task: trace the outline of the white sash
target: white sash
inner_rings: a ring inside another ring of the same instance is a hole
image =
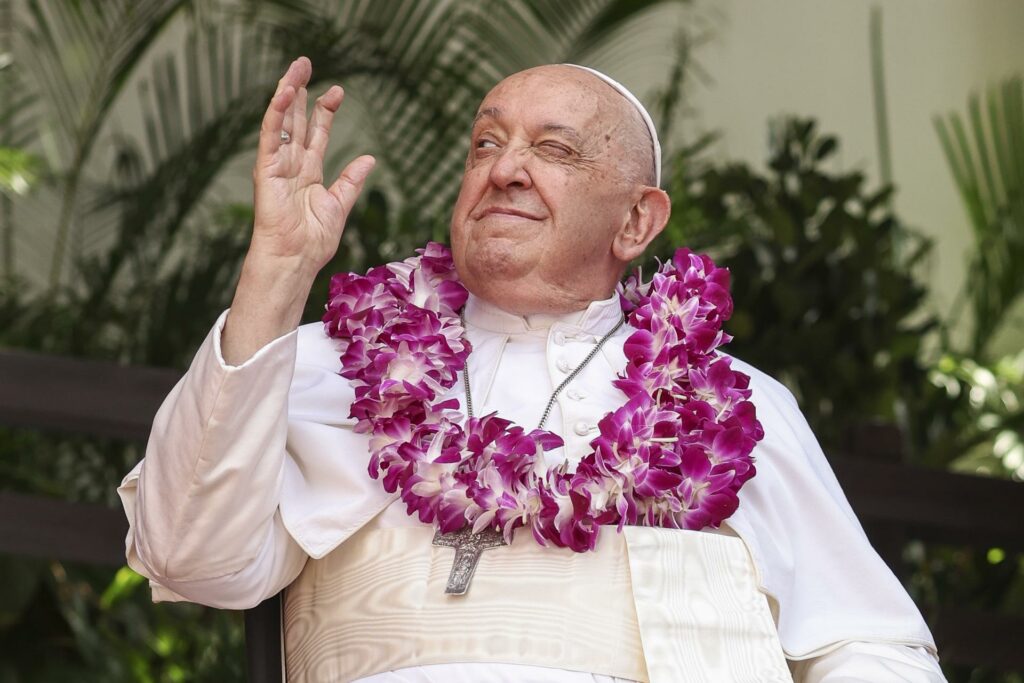
[[[484,550],[468,593],[462,597],[443,594],[455,551],[432,545],[433,529],[424,526],[361,530],[324,558],[310,561],[286,593],[284,612],[285,657],[288,682],[349,681],[380,672],[418,665],[463,662],[490,662],[555,667],[654,683],[757,681],[791,681],[765,596],[757,590],[755,570],[741,539],[720,534],[634,527],[619,535],[614,528],[603,528],[597,550],[588,554],[540,546],[522,529],[510,546]]]

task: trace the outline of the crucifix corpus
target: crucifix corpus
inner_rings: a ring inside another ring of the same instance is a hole
[[[495,547],[507,545],[501,532],[488,528],[474,534],[470,525],[460,530],[444,534],[437,530],[432,545],[455,548],[455,556],[444,594],[461,595],[466,593],[483,551]]]

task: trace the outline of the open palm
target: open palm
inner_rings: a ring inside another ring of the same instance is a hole
[[[348,216],[374,163],[373,157],[361,156],[350,162],[330,187],[323,184],[323,162],[333,118],[344,97],[343,89],[335,84],[318,99],[310,119],[306,118],[307,85],[312,73],[312,64],[303,56],[292,63],[280,81],[262,122],[257,159],[254,169],[255,219],[252,250],[267,256],[297,259],[307,267],[318,270],[329,261],[336,251]]]

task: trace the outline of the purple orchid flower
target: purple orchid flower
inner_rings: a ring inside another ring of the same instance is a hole
[[[642,524],[691,529],[717,526],[737,509],[739,488],[755,474],[752,451],[764,434],[750,399],[749,377],[731,368],[730,360],[716,351],[730,339],[720,328],[732,313],[728,270],[716,267],[709,258],[682,248],[645,283],[639,271],[625,281],[618,296],[634,330],[625,343],[626,367],[613,384],[627,397],[623,405],[600,420],[591,451],[570,473],[568,465],[549,470],[544,453],[564,444],[559,436],[541,429],[529,432],[493,414],[463,422],[457,400],[442,398],[455,384],[471,350],[458,314],[468,294],[457,278],[449,250],[432,242],[410,259],[369,270],[365,276],[344,274],[333,277],[324,322],[326,334],[338,340],[343,376],[350,380],[356,394],[350,410],[358,432],[369,434],[371,455],[367,472],[390,492],[399,491],[409,514],[446,532],[470,525],[475,531],[496,527],[510,540],[516,529],[528,526],[536,541],[582,552],[595,548],[601,525]]]

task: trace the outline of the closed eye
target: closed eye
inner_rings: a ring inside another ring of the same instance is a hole
[[[563,158],[570,156],[573,153],[571,149],[559,143],[547,141],[542,143],[540,145],[544,151],[558,157]]]

